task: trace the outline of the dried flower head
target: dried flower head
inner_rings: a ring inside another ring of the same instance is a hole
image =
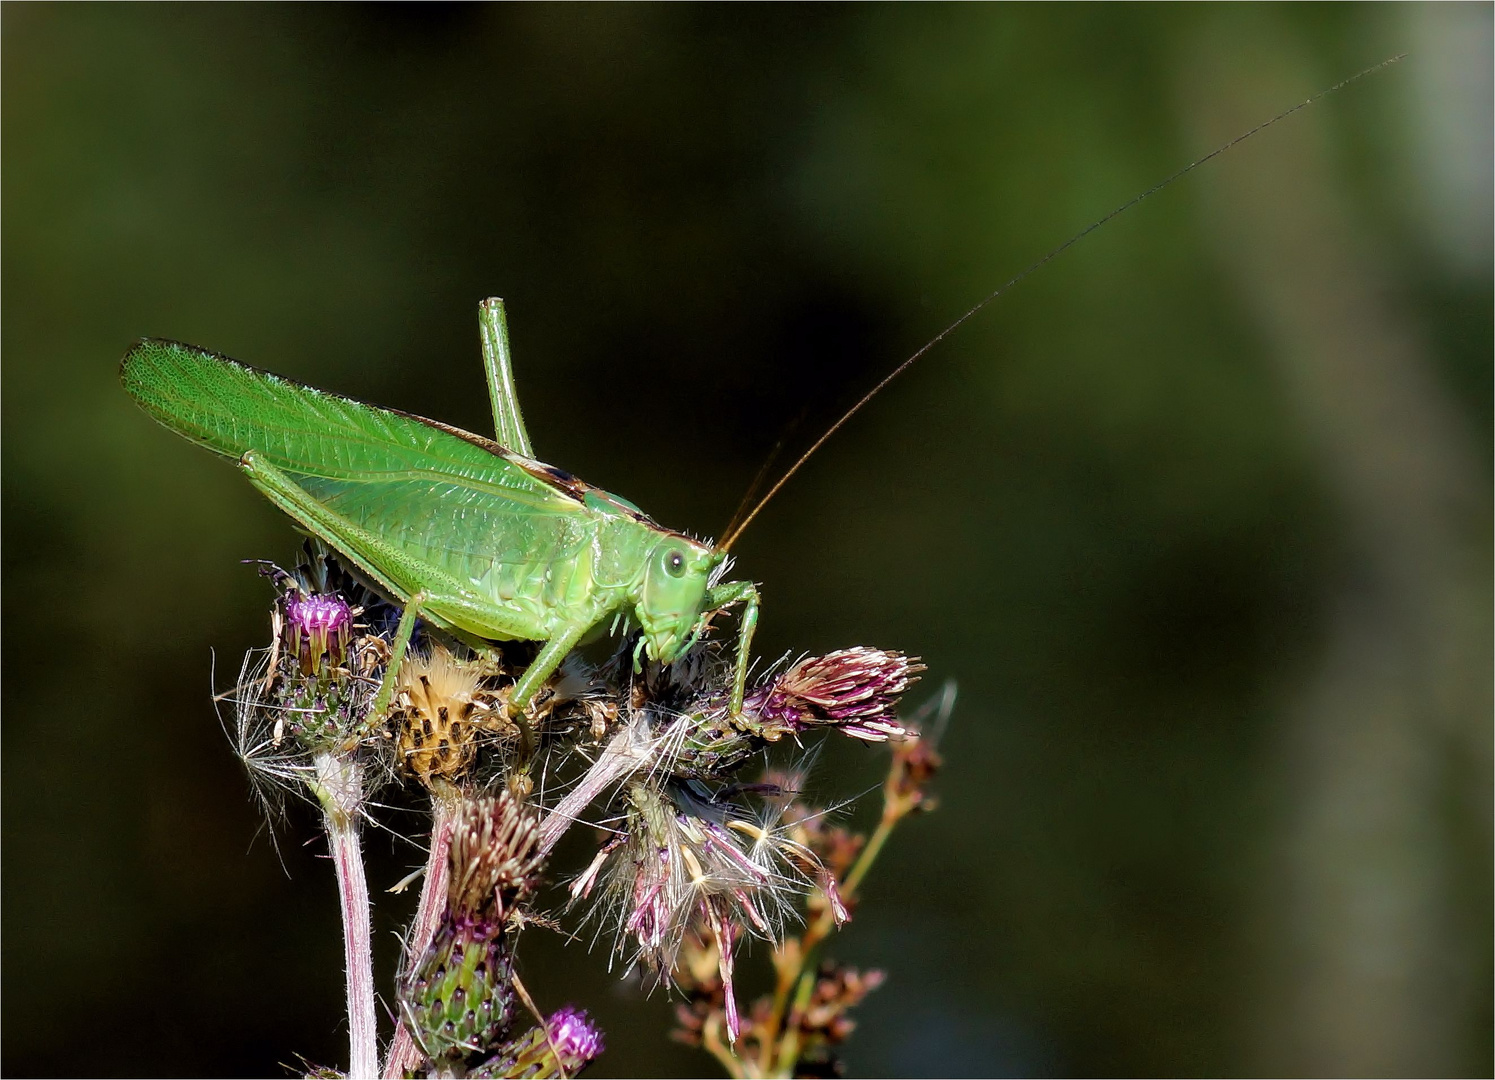
[[[532,893],[543,858],[538,849],[539,816],[505,791],[498,796],[467,800],[459,813],[452,838],[449,857],[448,905],[453,918],[462,921],[501,923],[513,912],[517,904]]]
[[[619,952],[626,937],[636,943],[631,958],[643,961],[653,970],[667,976],[674,964],[675,956],[702,901],[715,896],[733,897],[748,922],[767,936],[780,916],[785,891],[797,892],[801,885],[763,852],[734,834],[728,809],[690,797],[680,788],[642,780],[629,784],[622,827],[572,886],[573,898],[589,897],[599,880],[605,880],[601,907],[612,915]]]
[[[393,718],[400,760],[408,770],[429,787],[433,779],[454,780],[469,769],[476,753],[478,732],[483,728],[499,729],[505,734],[517,734],[517,730],[497,705],[498,695],[485,687],[485,664],[475,660],[458,658],[445,645],[437,642],[424,654],[411,654],[402,666],[397,681],[396,710]]]
[[[841,1076],[840,1064],[833,1050],[849,1037],[856,1025],[848,1013],[886,980],[881,970],[860,971],[855,968],[826,961],[818,970],[810,997],[804,1006],[795,1010],[790,1022],[797,1028],[800,1053],[795,1070],[797,1076]]]
[[[680,948],[692,933],[715,942],[730,1039],[736,1040],[739,1023],[732,980],[736,945],[743,932],[774,942],[779,939],[786,919],[797,918],[796,905],[816,880],[835,885],[813,852],[776,825],[777,808],[770,804],[761,814],[750,813],[721,791],[714,792],[695,781],[659,783],[655,778],[630,782],[621,827],[572,886],[573,899],[589,897],[599,881],[604,882],[595,916],[613,925],[615,951],[645,963],[662,981],[672,977]]]
[[[927,791],[928,786],[943,764],[943,759],[936,749],[934,741],[921,739],[895,747],[893,767],[887,783],[886,798],[906,807],[906,812],[918,809],[933,809],[934,801]]]

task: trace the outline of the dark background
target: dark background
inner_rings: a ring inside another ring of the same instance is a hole
[[[896,835],[836,953],[889,970],[846,1054],[855,1075],[1152,1074],[1490,1075],[1491,1063],[1491,7],[51,6],[3,8],[4,241],[3,1068],[8,1075],[282,1075],[281,1063],[345,1061],[334,883],[308,815],[296,812],[271,846],[209,700],[267,634],[268,587],[240,559],[293,557],[296,532],[230,468],[151,424],[118,389],[117,358],[142,334],[180,338],[316,384],[481,431],[488,425],[474,313],[484,295],[508,298],[521,397],[539,455],[634,500],[667,525],[718,535],[764,456],[785,432],[801,442],[974,300],[1117,204],[1258,121],[1398,51],[1412,57],[1279,124],[1085,240],[938,347],[829,445],[737,546],[741,572],[763,583],[762,654],[869,643],[915,651],[960,686],[939,810]],[[710,1073],[712,1062],[665,1039],[671,1004],[605,972],[605,958],[531,933],[524,975],[547,1007],[578,1000],[603,1018],[610,1044],[597,1075]],[[881,756],[837,745],[816,773],[822,798],[851,797],[877,781]],[[369,836],[376,892],[420,860],[409,842]],[[404,897],[379,903],[385,991]]]

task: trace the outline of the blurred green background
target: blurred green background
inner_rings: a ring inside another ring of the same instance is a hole
[[[881,374],[1014,272],[1181,164],[1344,77],[1402,50],[1411,58],[1264,133],[1090,237],[948,339],[833,441],[736,548],[742,573],[763,583],[762,654],[868,644],[909,649],[961,686],[938,809],[898,833],[836,953],[889,970],[846,1054],[859,1075],[1491,1074],[1491,8],[1487,6],[62,6],[3,7],[4,292],[3,1071],[9,1075],[282,1075],[282,1063],[345,1061],[335,889],[311,820],[297,812],[271,845],[209,701],[268,634],[269,589],[241,559],[294,557],[297,533],[229,467],[151,424],[117,387],[117,359],[139,335],[177,337],[315,384],[481,431],[488,424],[474,313],[484,295],[508,298],[521,397],[539,455],[635,501],[669,526],[717,534],[779,438],[802,444]],[[671,1004],[605,972],[605,957],[531,933],[524,975],[544,1004],[585,1003],[609,1032],[598,1075],[698,1075],[713,1063],[666,1040]],[[852,797],[877,782],[881,756],[835,745],[816,772],[821,798]],[[368,839],[378,891],[420,860],[413,845],[379,832]],[[406,896],[378,913],[386,991]]]

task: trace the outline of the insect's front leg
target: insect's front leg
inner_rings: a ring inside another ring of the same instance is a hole
[[[749,581],[725,583],[709,590],[707,601],[708,610],[715,611],[734,603],[742,602],[744,606],[741,614],[733,685],[729,706],[729,716],[735,719],[741,714],[750,659],[750,644],[757,624],[759,608],[759,595],[756,585]]]
[[[357,733],[358,738],[363,737],[385,718],[392,700],[400,669],[408,652],[415,625],[421,610],[429,598],[425,591],[418,591],[404,605],[381,683],[364,724],[363,730]]]

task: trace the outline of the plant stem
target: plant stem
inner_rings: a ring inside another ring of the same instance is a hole
[[[849,896],[854,896],[867,873],[877,858],[896,825],[905,816],[906,812],[891,812],[889,807],[884,812],[877,828],[869,839],[863,850],[842,884],[843,891]],[[832,919],[829,907],[822,916],[823,921]]]
[[[432,806],[432,828],[427,862],[418,907],[406,943],[404,979],[415,970],[431,941],[446,905],[450,870],[449,853],[454,823],[460,804],[460,791],[444,781],[434,778],[431,786]],[[419,1064],[422,1055],[401,1016],[397,1019],[396,1028],[383,1075],[388,1078],[399,1078]]]
[[[786,1030],[776,1049],[774,1060],[769,1063],[774,1068],[767,1075],[779,1077],[788,1077],[792,1075],[793,1067],[798,1060],[801,1048],[800,1029],[798,1025],[793,1025]],[[792,1011],[802,1012],[808,1006],[815,984],[815,973],[809,969],[801,973],[796,990]]]
[[[800,1052],[799,1029],[784,1022],[795,1009],[801,1010],[808,1004],[814,985],[814,961],[817,948],[835,927],[835,916],[828,898],[825,907],[796,942],[798,957],[786,957],[780,949],[780,958],[789,961],[777,973],[775,992],[761,1052],[763,1056],[762,1071],[765,1076],[789,1076]],[[840,885],[844,900],[849,904],[855,899],[858,888],[885,845],[894,828],[912,809],[912,804],[893,797],[890,789],[885,788],[883,810],[879,824]]]
[[[323,808],[323,817],[336,870],[343,923],[350,1050],[349,1080],[374,1080],[378,1075],[378,1050],[372,960],[369,896],[361,852],[358,817],[362,801],[362,775],[360,766],[350,758],[323,751],[314,757],[315,775],[314,789]]]
[[[631,724],[616,734],[579,783],[549,811],[541,825],[539,851],[548,854],[568,829],[603,791],[651,762],[656,743],[647,736],[645,726]]]
[[[722,1041],[720,1018],[716,1015],[712,1015],[706,1021],[702,1034],[702,1045],[718,1062],[733,1080],[739,1080],[747,1075],[746,1069],[749,1063],[744,1059],[739,1057]]]

